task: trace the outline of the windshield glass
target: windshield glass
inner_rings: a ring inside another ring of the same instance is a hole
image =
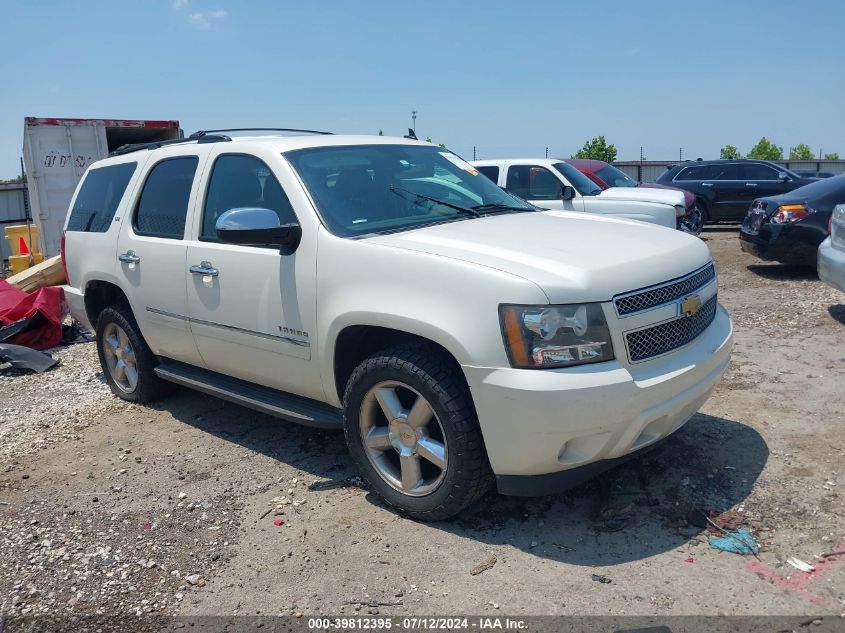
[[[325,224],[336,235],[348,237],[410,229],[423,225],[475,217],[487,213],[538,210],[534,206],[505,192],[489,179],[453,153],[436,146],[374,144],[309,148],[287,152],[286,157],[298,173],[314,200]]]
[[[555,163],[554,166],[569,182],[581,195],[598,195],[602,190],[596,183],[591,180],[576,168],[566,163]]]
[[[611,165],[607,165],[601,169],[596,171],[595,174],[610,187],[637,187],[638,183],[623,172],[617,168]]]

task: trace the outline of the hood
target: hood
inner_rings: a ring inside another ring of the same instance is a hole
[[[490,216],[477,219],[469,219],[388,235],[366,238],[367,242],[446,257],[506,272],[521,277],[538,285],[553,303],[607,301],[614,295],[682,276],[706,264],[710,259],[710,252],[704,242],[683,232],[650,224],[575,212],[547,211]]]
[[[678,205],[682,205],[686,206],[684,196],[681,191],[669,189],[630,187],[611,187],[602,191],[598,194],[600,198],[619,200],[633,200],[645,202],[658,203],[666,204],[671,206]]]
[[[679,191],[683,194],[685,206],[688,208],[694,205],[695,201],[695,195],[691,192],[676,187],[654,183],[639,183],[637,188],[648,189],[650,188]]]

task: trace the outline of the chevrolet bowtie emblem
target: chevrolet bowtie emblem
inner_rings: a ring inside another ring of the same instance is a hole
[[[686,297],[681,303],[681,314],[686,317],[692,316],[698,312],[701,306],[701,298],[697,295],[693,294]]]

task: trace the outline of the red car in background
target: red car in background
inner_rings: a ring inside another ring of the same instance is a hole
[[[653,183],[639,183],[617,168],[604,161],[595,159],[586,159],[564,158],[560,161],[570,164],[581,172],[603,189],[614,187],[639,187],[665,189],[680,191],[684,194],[684,201],[687,211],[685,215],[679,219],[679,228],[695,235],[699,235],[702,228],[702,215],[696,204],[696,199],[693,193],[679,188]]]

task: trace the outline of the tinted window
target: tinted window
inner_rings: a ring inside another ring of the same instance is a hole
[[[753,163],[743,164],[742,167],[744,174],[743,178],[747,180],[777,180],[777,176],[778,172],[774,169],[766,165]]]
[[[476,168],[479,172],[491,179],[494,183],[498,183],[499,171],[499,166],[482,166]]]
[[[742,164],[724,164],[722,165],[715,165],[711,168],[713,172],[710,177],[711,179],[720,180],[745,180],[745,172]]]
[[[198,157],[180,157],[163,160],[154,166],[147,177],[136,211],[133,226],[138,234],[177,239],[181,239],[184,235],[185,222],[192,184],[198,163]]]
[[[543,167],[526,165],[518,165],[508,167],[506,190],[526,199],[551,200],[561,198],[562,183],[552,172]]]
[[[131,162],[89,170],[78,194],[70,215],[67,227],[67,231],[98,232],[106,232],[111,224],[120,201],[131,178],[137,166],[136,162]]]
[[[277,213],[281,224],[295,222],[296,218],[291,205],[281,186],[268,167],[260,160],[252,156],[242,155],[222,155],[215,161],[206,197],[200,238],[204,240],[217,240],[216,231],[216,220],[225,212],[233,208],[254,207],[271,209]]]
[[[459,209],[487,205],[501,205],[527,211],[536,211],[534,207],[508,194],[468,163],[449,151],[436,146],[375,144],[310,148],[286,152],[285,156],[297,172],[314,200],[321,218],[331,231],[338,235],[349,237],[412,229],[420,225],[473,219],[471,214],[462,213]]]
[[[679,180],[700,181],[714,179],[717,172],[715,168],[717,166],[705,165],[694,165],[682,169],[674,179],[675,180]]]
[[[638,183],[616,167],[609,164],[595,172],[598,177],[610,187],[637,187]]]

